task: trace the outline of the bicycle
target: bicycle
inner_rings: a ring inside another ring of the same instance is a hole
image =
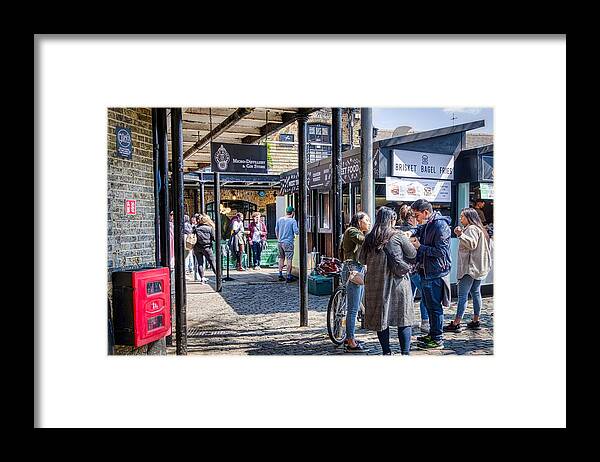
[[[337,346],[342,345],[346,337],[347,292],[346,287],[347,282],[343,284],[339,284],[330,297],[327,309],[327,325],[328,335],[332,342]],[[335,277],[341,277],[341,261],[328,257],[322,257],[323,261],[316,269],[319,274]],[[362,328],[364,320],[364,306],[361,300],[360,308],[357,315],[357,319],[361,324]]]

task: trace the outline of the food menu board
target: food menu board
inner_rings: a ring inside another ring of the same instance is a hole
[[[451,181],[441,181],[421,179],[406,179],[391,177],[386,177],[386,201],[395,201],[412,202],[418,199],[424,199],[430,202],[451,202]]]
[[[494,191],[493,184],[489,183],[480,183],[480,197],[483,199],[494,199]]]

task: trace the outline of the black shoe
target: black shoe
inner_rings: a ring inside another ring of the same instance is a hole
[[[390,352],[385,352],[381,354],[385,356],[387,355],[391,356],[393,355],[392,351],[388,351]]]
[[[288,277],[286,280],[287,283],[291,283],[296,281],[296,278],[292,277]]]
[[[470,329],[475,330],[479,330],[481,329],[481,325],[479,321],[472,321],[468,323],[467,324],[467,328]]]
[[[428,334],[429,335],[421,336],[417,336],[417,341],[420,342],[426,342],[431,340],[431,336]]]
[[[278,277],[278,281],[284,281],[286,280],[284,276],[280,275]]]
[[[357,341],[355,341],[356,345],[355,347],[351,347],[350,345],[345,343],[344,346],[344,351],[347,352],[360,352],[364,351],[364,349],[363,344]]]
[[[443,327],[443,331],[446,332],[454,332],[456,333],[461,331],[462,330],[460,324],[461,323],[455,324],[454,325],[454,321],[451,321],[449,324]]]

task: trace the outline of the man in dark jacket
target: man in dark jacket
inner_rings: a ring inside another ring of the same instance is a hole
[[[430,320],[430,331],[428,335],[418,338],[420,348],[439,349],[443,348],[443,300],[450,301],[448,276],[451,269],[450,244],[451,232],[450,225],[451,219],[441,215],[438,211],[434,212],[430,203],[422,198],[412,203],[411,207],[419,225],[411,240],[417,251],[417,259],[421,281],[421,288]]]

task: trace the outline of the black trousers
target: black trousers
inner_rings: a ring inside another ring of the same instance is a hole
[[[206,247],[194,246],[193,251],[197,262],[198,268],[199,273],[201,278],[204,278],[204,261],[206,261],[216,275],[216,264],[215,257],[212,250],[212,247]]]

